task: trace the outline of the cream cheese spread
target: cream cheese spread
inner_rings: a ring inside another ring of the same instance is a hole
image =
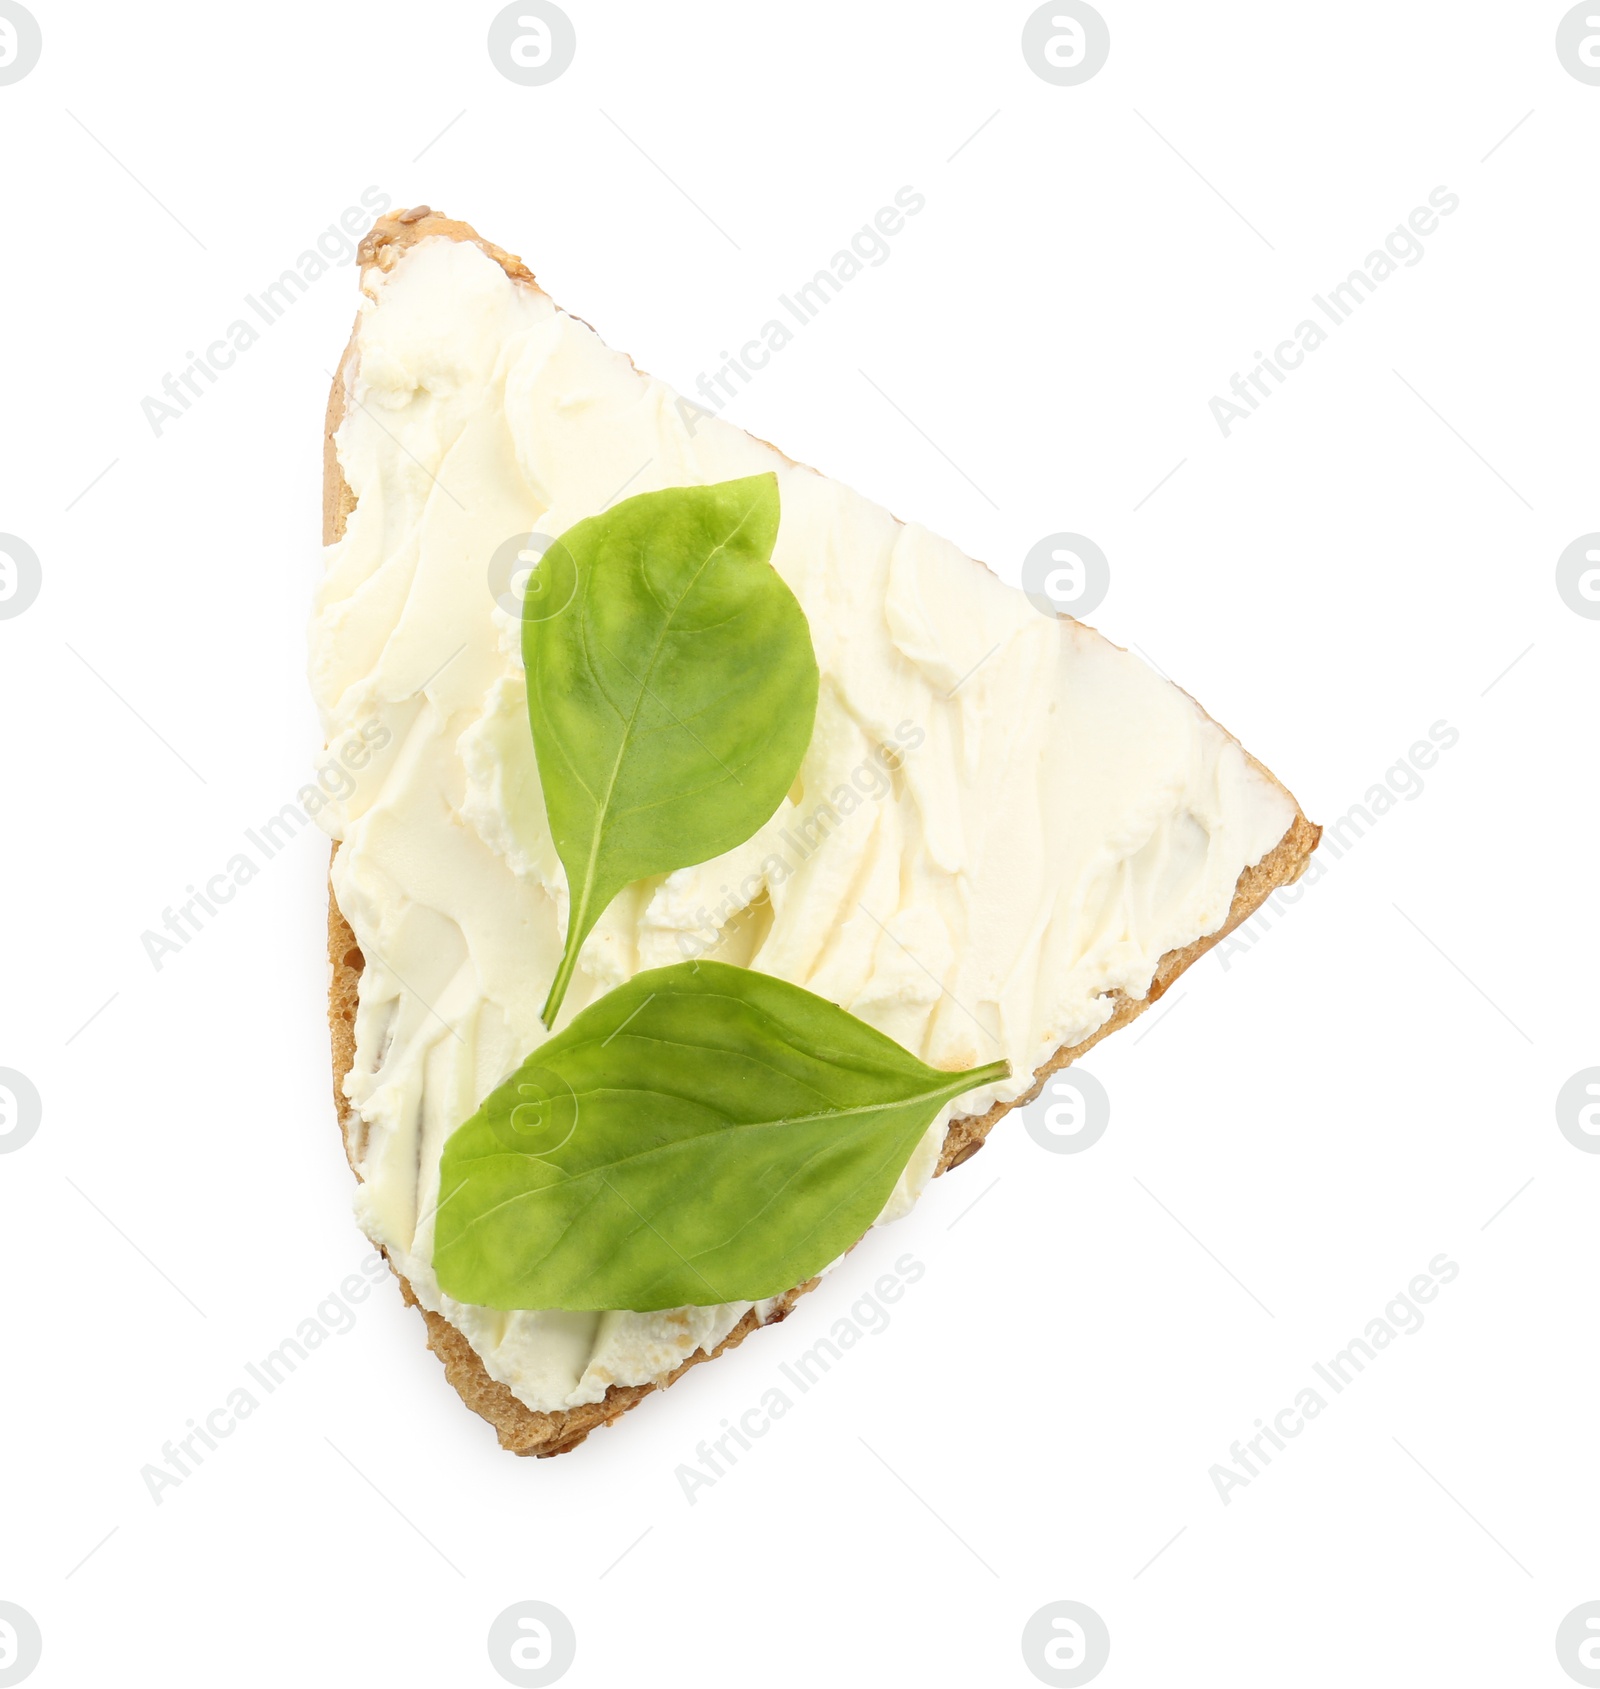
[[[498,560],[601,511],[621,495],[776,471],[783,514],[773,562],[807,613],[822,679],[815,734],[794,791],[755,839],[720,858],[628,889],[587,940],[559,1024],[634,972],[704,953],[769,972],[833,1000],[939,1068],[1010,1060],[1013,1079],[962,1098],[931,1125],[879,1223],[906,1213],[932,1175],[949,1120],[1022,1095],[1051,1052],[1090,1036],[1113,1013],[1112,991],[1143,997],[1162,954],[1218,929],[1239,875],[1280,841],[1295,805],[1181,690],[1079,622],[1047,617],[952,545],[689,405],[471,244],[434,236],[384,270],[369,266],[336,452],[357,502],[342,538],[328,549],[311,632],[311,674],[328,742],[360,729],[382,749],[320,817],[338,842],[332,885],[365,957],[351,1074],[359,1221],[430,1307],[460,1329],[492,1375],[535,1411],[597,1401],[611,1384],[650,1383],[728,1334],[748,1304],[647,1313],[500,1312],[457,1303],[440,1293],[430,1265],[440,1152],[447,1136],[546,1035],[538,1016],[562,950],[569,896],[546,821],[526,712],[517,613]]]

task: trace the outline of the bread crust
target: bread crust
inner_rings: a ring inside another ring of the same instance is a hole
[[[664,1389],[690,1368],[738,1345],[762,1324],[752,1308],[711,1352],[696,1351],[658,1384],[610,1386],[601,1401],[562,1411],[535,1412],[491,1376],[464,1336],[443,1317],[421,1306],[407,1280],[391,1264],[406,1302],[423,1313],[429,1344],[465,1405],[493,1425],[501,1446],[515,1454],[549,1457],[575,1449],[598,1426],[610,1424],[657,1389]],[[1037,1097],[1047,1079],[1154,1005],[1184,971],[1243,922],[1277,889],[1300,878],[1320,838],[1322,828],[1310,822],[1297,805],[1294,820],[1273,850],[1239,876],[1226,922],[1215,932],[1163,956],[1144,999],[1113,991],[1114,1013],[1089,1039],[1058,1050],[1033,1074],[1034,1084],[1023,1097],[949,1123],[936,1177],[972,1158],[1001,1117]],[[329,1017],[335,1107],[349,1162],[358,1179],[357,1117],[343,1089],[355,1058],[355,1018],[364,959],[353,932],[337,904],[330,879],[328,921]],[[360,265],[389,270],[408,247],[432,235],[473,242],[517,283],[537,289],[536,279],[520,259],[487,242],[470,227],[423,206],[382,216],[359,246]],[[356,501],[340,470],[334,439],[344,415],[345,375],[357,341],[354,329],[332,382],[325,425],[323,540],[328,545],[340,538]],[[814,1278],[779,1297],[766,1324],[778,1324],[820,1279]],[[1294,801],[1271,773],[1252,757],[1251,762]]]

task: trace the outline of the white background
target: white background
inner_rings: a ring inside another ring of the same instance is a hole
[[[5,187],[0,522],[43,560],[38,602],[0,627],[7,805],[0,1058],[42,1093],[43,1127],[0,1165],[4,1449],[0,1589],[43,1629],[37,1684],[499,1683],[484,1648],[491,1619],[514,1600],[553,1602],[578,1631],[570,1684],[1028,1684],[1021,1627],[1046,1601],[1085,1601],[1111,1629],[1104,1685],[1561,1684],[1556,1625],[1599,1591],[1593,1359],[1600,1167],[1556,1130],[1555,1093],[1596,1054],[1593,734],[1599,630],[1556,594],[1557,554],[1597,527],[1594,159],[1600,94],[1562,69],[1544,0],[1290,7],[1106,1],[1110,62],[1082,87],[1051,87],[1022,58],[1024,6],[571,2],[577,60],[548,87],[516,87],[488,59],[489,6],[409,3],[186,8],[34,0],[44,57],[0,98]],[[640,365],[686,389],[908,183],[928,206],[725,414],[1015,576],[1030,545],[1058,529],[1091,535],[1113,571],[1096,625],[1159,663],[1329,822],[1443,719],[1460,742],[1245,953],[1204,960],[1154,1013],[1090,1059],[1113,1101],[1110,1131],[1085,1154],[1046,1154],[1016,1120],[794,1313],[558,1461],[516,1461],[454,1397],[412,1311],[387,1286],[158,1507],[139,1475],[363,1258],[328,1090],[321,843],[300,838],[158,974],[139,938],[303,784],[321,746],[302,671],[319,536],[322,408],[357,300],[353,268],[334,269],[159,438],[139,405],[369,187],[469,219]],[[927,1265],[886,1331],[865,1341],[693,1507],[673,1475],[905,1250]],[[1207,405],[1442,184],[1461,206],[1287,384],[1225,439]],[[1208,1473],[1442,1251],[1461,1273],[1402,1338],[1225,1507]]]

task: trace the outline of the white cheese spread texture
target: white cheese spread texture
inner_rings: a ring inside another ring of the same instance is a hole
[[[757,837],[722,858],[629,888],[588,938],[559,1024],[636,971],[707,953],[775,974],[832,1000],[942,1069],[1009,1058],[1015,1078],[961,1099],[931,1125],[882,1218],[904,1214],[931,1177],[949,1119],[1022,1094],[1048,1055],[1093,1033],[1113,1012],[1112,990],[1143,996],[1162,955],[1221,926],[1239,874],[1275,846],[1295,815],[1292,803],[1182,691],[1080,623],[1049,618],[949,543],[686,404],[533,288],[515,283],[475,245],[437,237],[418,243],[386,273],[370,266],[336,451],[357,503],[343,537],[328,549],[311,632],[311,676],[329,743],[364,727],[379,753],[322,817],[338,844],[332,885],[365,957],[348,1096],[357,1114],[358,1216],[421,1299],[461,1330],[493,1376],[535,1411],[598,1401],[609,1385],[652,1382],[731,1331],[748,1304],[646,1313],[501,1312],[457,1303],[440,1292],[431,1268],[432,1216],[444,1139],[545,1036],[538,1014],[562,950],[568,891],[547,827],[527,718],[518,626],[491,560],[516,535],[555,535],[623,495],[777,471],[783,516],[773,562],[807,613],[823,681],[814,736],[794,793]]]

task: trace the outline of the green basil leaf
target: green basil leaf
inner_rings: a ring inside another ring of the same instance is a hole
[[[776,477],[771,473],[710,486],[675,488],[639,495],[568,529],[546,552],[525,593],[522,635],[530,724],[553,840],[567,876],[570,904],[566,947],[541,1018],[552,1026],[584,941],[607,904],[630,882],[707,861],[745,842],[770,818],[792,785],[813,733],[819,680],[808,624],[796,599],[769,563],[781,517]]]
[[[955,1074],[932,1068],[846,1011],[796,986],[750,970],[702,960],[646,971],[591,1005],[533,1053],[444,1144],[433,1258],[439,1285],[458,1301],[500,1309],[647,1310],[761,1300],[800,1284],[845,1252],[876,1220],[919,1139],[943,1104],[1009,1074],[1005,1061]]]

